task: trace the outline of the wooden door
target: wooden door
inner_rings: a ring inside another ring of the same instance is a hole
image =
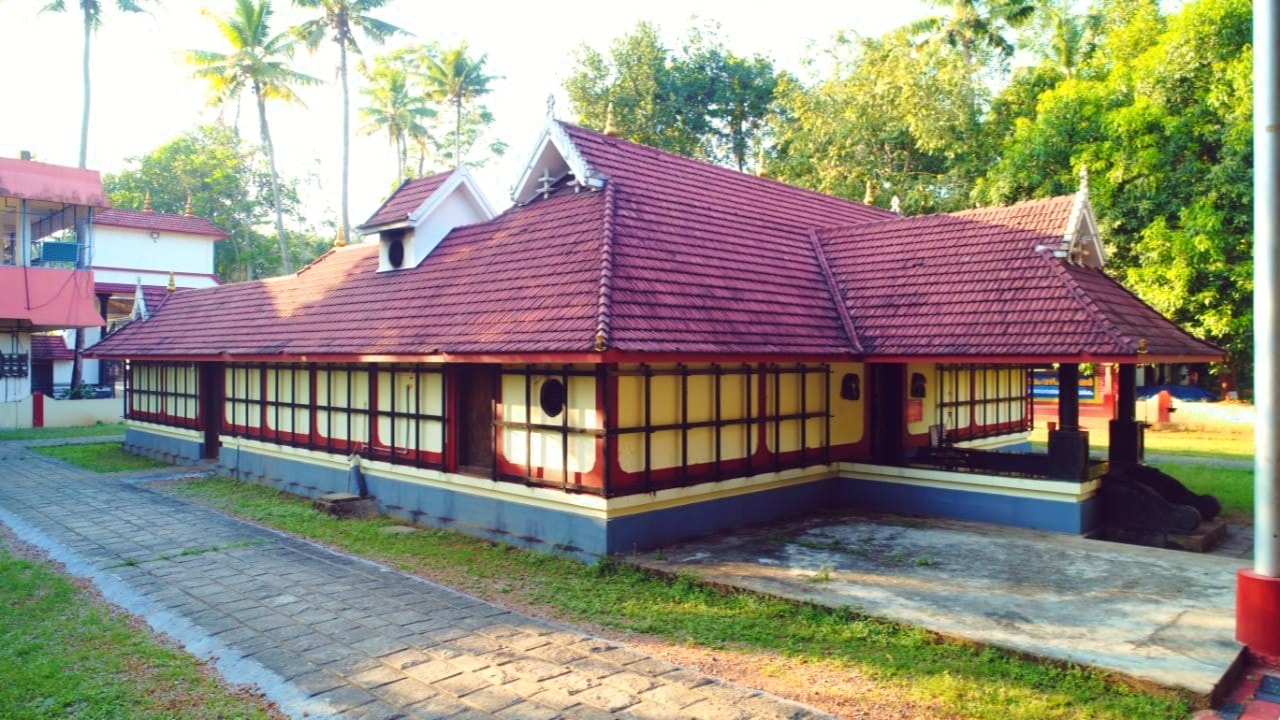
[[[215,459],[219,458],[220,438],[224,407],[224,366],[219,363],[204,363],[197,366],[200,412],[202,417],[204,434],[204,444],[202,457],[206,459]]]
[[[460,367],[457,374],[458,454],[458,470],[462,472],[489,477],[493,474],[495,456],[494,409],[496,397],[495,366],[469,365]]]
[[[898,465],[903,461],[904,436],[906,432],[905,419],[905,366],[901,364],[868,364],[871,389],[870,407],[871,411],[871,450],[873,464]]]

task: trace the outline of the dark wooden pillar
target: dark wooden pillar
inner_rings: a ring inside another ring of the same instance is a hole
[[[1143,433],[1143,424],[1136,421],[1136,366],[1132,364],[1121,364],[1119,368],[1119,373],[1116,404],[1116,417],[1111,420],[1109,427],[1110,446],[1108,459],[1113,471],[1142,461],[1144,452]]]
[[[1058,386],[1059,428],[1049,433],[1049,455],[1052,478],[1081,481],[1088,479],[1088,432],[1079,428],[1079,366],[1075,363],[1061,363],[1058,372]]]

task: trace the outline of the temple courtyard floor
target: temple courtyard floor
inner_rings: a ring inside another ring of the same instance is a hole
[[[1248,531],[1234,526],[1224,554],[1207,555],[1100,541],[1053,533],[975,523],[876,514],[832,515],[729,533],[631,558],[648,569],[665,573],[687,573],[716,584],[833,607],[849,607],[858,612],[924,628],[941,635],[1059,660],[1098,667],[1145,683],[1187,691],[1208,700],[1241,654],[1235,639],[1235,571],[1249,564],[1240,535]]]

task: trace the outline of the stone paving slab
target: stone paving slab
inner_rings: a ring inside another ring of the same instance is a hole
[[[369,561],[348,556],[138,486],[133,475],[96,475],[26,449],[25,442],[0,443],[0,520],[24,541],[42,548],[74,574],[90,579],[110,601],[142,617],[157,631],[168,633],[195,655],[209,660],[231,682],[256,685],[288,715],[298,718],[442,718],[582,720],[588,718],[825,718],[830,715],[748,688],[728,685],[606,641],[534,619]]]

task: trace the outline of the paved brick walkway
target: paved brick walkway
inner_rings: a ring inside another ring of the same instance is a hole
[[[25,541],[45,549],[72,572],[91,579],[108,598],[175,638],[197,656],[210,658],[229,681],[256,684],[290,716],[314,718],[500,718],[528,720],[547,718],[829,718],[808,708],[754,690],[727,684],[602,640],[534,619],[373,563],[336,553],[137,486],[128,475],[98,476],[32,452],[21,443],[0,443],[0,519]]]

